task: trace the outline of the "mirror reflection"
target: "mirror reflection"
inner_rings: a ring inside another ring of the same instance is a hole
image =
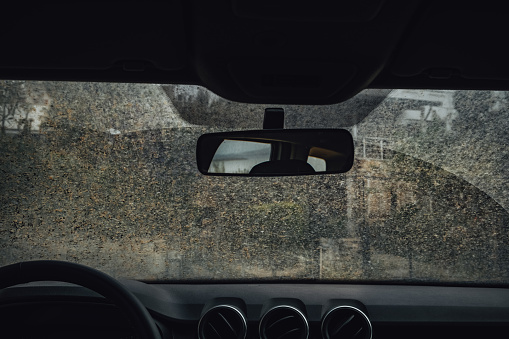
[[[220,145],[215,153],[208,170],[209,173],[231,173],[246,174],[250,172],[253,167],[260,163],[262,163],[270,160],[271,148],[271,144],[251,141],[239,140],[233,140],[225,139]]]
[[[198,141],[197,150],[198,169],[204,174],[219,175],[273,176],[286,175],[302,175],[346,172],[351,168],[353,161],[353,142],[350,134],[347,130],[333,129],[285,130],[275,130],[243,131],[238,132],[216,133],[202,135]]]

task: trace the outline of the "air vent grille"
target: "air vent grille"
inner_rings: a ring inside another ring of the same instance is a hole
[[[295,308],[288,306],[280,306],[271,309],[264,315],[260,323],[260,335],[262,339],[305,339],[308,337],[309,329],[307,321],[303,314]]]
[[[205,313],[201,319],[199,325],[199,339],[243,339],[246,337],[247,327],[246,319],[242,312],[232,306],[223,305],[212,308]]]
[[[370,321],[364,313],[355,307],[345,306],[341,306],[333,309],[324,317],[322,324],[322,334],[324,339],[371,339],[372,335],[372,327]]]

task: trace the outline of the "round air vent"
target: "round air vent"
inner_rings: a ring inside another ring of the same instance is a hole
[[[198,328],[198,337],[201,339],[243,339],[246,337],[247,327],[247,322],[243,313],[235,307],[227,305],[220,305],[211,308],[204,314],[200,320]]]
[[[322,336],[326,339],[371,339],[372,335],[372,327],[367,315],[355,307],[349,306],[341,306],[334,308],[325,315],[322,322]]]
[[[307,320],[302,312],[295,308],[290,306],[276,306],[265,313],[260,323],[260,335],[262,339],[308,339],[309,329]]]

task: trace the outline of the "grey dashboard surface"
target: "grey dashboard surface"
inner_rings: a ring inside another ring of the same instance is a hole
[[[170,321],[185,322],[193,322],[198,321],[205,305],[215,299],[220,298],[225,302],[229,300],[240,299],[246,304],[246,315],[249,321],[256,321],[260,319],[263,306],[272,300],[299,299],[305,306],[309,322],[319,322],[331,300],[355,300],[365,305],[370,319],[374,323],[490,323],[509,324],[509,290],[502,288],[467,287],[377,285],[315,284],[152,284],[123,279],[122,283],[128,287],[152,313]],[[21,298],[52,296],[79,297],[98,297],[97,294],[79,286],[61,283],[29,283],[0,291],[0,300],[15,300]]]

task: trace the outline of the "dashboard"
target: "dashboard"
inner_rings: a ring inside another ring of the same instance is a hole
[[[509,329],[509,290],[502,288],[431,286],[319,284],[264,284],[154,284],[122,279],[122,284],[128,288],[149,310],[164,338],[198,338],[203,339],[226,338],[408,338],[448,338],[452,337],[479,338],[506,336]],[[56,282],[36,282],[0,290],[0,336],[4,338],[62,338],[72,336],[76,338],[132,338],[136,337],[121,311],[98,294],[80,286]]]

